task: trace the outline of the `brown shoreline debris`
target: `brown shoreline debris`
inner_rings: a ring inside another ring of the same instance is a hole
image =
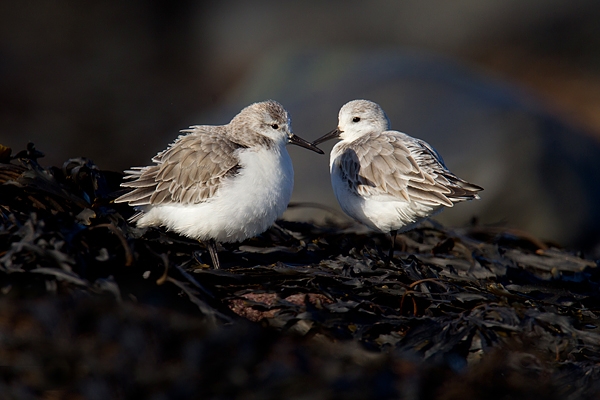
[[[600,395],[600,263],[517,231],[477,226],[451,229],[428,223],[398,237],[404,244],[389,267],[385,266],[389,243],[385,235],[358,233],[332,226],[282,220],[264,234],[243,243],[226,245],[221,255],[222,270],[201,268],[209,253],[198,243],[160,229],[141,230],[125,222],[134,211],[128,206],[110,203],[118,194],[121,174],[101,170],[88,159],[69,159],[62,168],[44,168],[37,162],[41,155],[32,145],[0,166],[0,392],[17,398],[21,392],[37,398],[52,393],[68,398],[87,397],[93,388],[113,398],[158,395],[165,397],[247,397],[264,398],[306,396],[333,398],[456,398],[494,393],[520,398],[588,399]]]

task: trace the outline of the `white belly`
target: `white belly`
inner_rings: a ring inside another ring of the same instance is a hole
[[[162,226],[188,237],[200,240],[214,239],[219,242],[234,242],[258,235],[268,229],[286,209],[292,194],[293,184],[293,169],[291,160],[285,146],[278,149],[247,150],[240,153],[241,168],[239,173],[226,181],[213,198],[203,203],[192,205],[172,205],[152,206],[138,222],[138,226]]]
[[[386,233],[395,230],[402,232],[411,229],[422,220],[441,211],[441,207],[433,207],[415,202],[410,202],[387,195],[371,196],[363,197],[350,190],[346,182],[342,178],[340,171],[336,168],[331,168],[331,182],[334,193],[343,211],[355,220],[374,230]]]

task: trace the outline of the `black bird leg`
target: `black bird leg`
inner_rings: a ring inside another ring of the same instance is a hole
[[[392,261],[393,258],[395,245],[397,233],[398,231],[396,230],[394,230],[390,232],[391,236],[391,245],[389,253],[389,256],[386,265],[386,267],[388,267]]]
[[[214,270],[215,269],[219,269],[220,265],[217,252],[217,247],[216,243],[214,239],[210,239],[207,241],[207,245],[212,261]]]

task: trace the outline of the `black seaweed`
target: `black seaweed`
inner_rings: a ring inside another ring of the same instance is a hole
[[[60,168],[43,168],[37,160],[44,155],[31,146],[12,157],[10,150],[0,148],[0,392],[11,398],[214,398],[465,399],[537,398],[558,399],[596,398],[600,393],[600,263],[518,231],[477,225],[452,230],[430,222],[398,237],[394,262],[386,267],[389,237],[333,224],[323,226],[281,220],[264,234],[240,244],[225,245],[220,251],[222,270],[209,269],[207,249],[200,243],[160,229],[139,229],[126,222],[135,211],[125,205],[111,203],[120,193],[121,174],[101,170],[87,158],[70,159]]]

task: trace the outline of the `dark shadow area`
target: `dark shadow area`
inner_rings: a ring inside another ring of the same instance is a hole
[[[86,159],[71,159],[61,167],[43,168],[38,161],[41,155],[32,145],[12,158],[5,147],[0,155],[0,392],[7,398],[223,398],[476,399],[592,399],[600,395],[600,275],[598,261],[539,240],[525,232],[472,224],[463,228],[446,228],[431,222],[399,236],[393,264],[385,266],[389,240],[385,235],[359,233],[346,226],[280,221],[261,236],[220,249],[222,270],[207,268],[208,253],[201,244],[158,229],[140,230],[125,222],[134,210],[111,202],[119,192],[121,174],[102,170]]]

